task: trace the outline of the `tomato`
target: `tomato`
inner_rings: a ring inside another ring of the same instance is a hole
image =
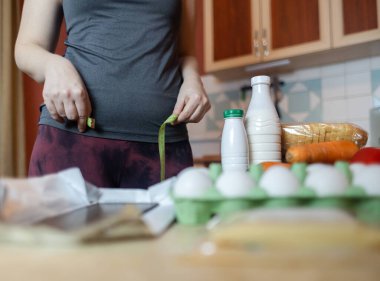
[[[370,147],[364,147],[354,154],[350,162],[353,163],[376,164],[374,163],[380,164],[380,148]]]

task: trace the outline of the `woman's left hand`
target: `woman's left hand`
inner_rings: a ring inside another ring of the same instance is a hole
[[[180,89],[176,104],[173,113],[178,116],[176,123],[197,123],[202,120],[204,116],[211,107],[209,100],[204,88],[201,80],[199,76],[192,76],[187,78],[185,77],[182,85]]]

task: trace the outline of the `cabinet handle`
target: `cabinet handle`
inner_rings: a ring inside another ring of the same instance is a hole
[[[258,57],[260,56],[260,48],[259,50],[260,45],[258,37],[259,37],[259,33],[256,29],[254,33],[255,34],[254,36],[253,47],[254,45],[255,56]]]
[[[264,56],[268,56],[269,54],[269,50],[267,38],[267,34],[266,29],[263,29],[262,32],[262,43]]]

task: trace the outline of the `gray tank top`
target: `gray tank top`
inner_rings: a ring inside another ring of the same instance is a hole
[[[87,130],[85,134],[91,136],[116,139],[147,142],[157,142],[159,127],[173,111],[182,81],[182,76],[180,71],[178,51],[178,37],[180,25],[181,0],[63,0],[63,8],[67,29],[66,50],[65,57],[72,62],[82,77],[90,96],[93,110],[92,117],[96,119],[96,128]],[[41,108],[40,124],[45,124],[78,133],[75,122],[58,123],[51,118],[44,104]],[[187,132],[185,123],[174,126],[167,126],[166,133],[167,142],[173,142],[187,139]]]

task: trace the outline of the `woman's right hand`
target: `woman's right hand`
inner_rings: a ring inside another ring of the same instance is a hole
[[[88,118],[90,116],[92,109],[88,93],[80,75],[70,61],[65,58],[58,55],[51,55],[46,63],[45,74],[45,80],[43,92],[43,96],[44,102],[52,118],[59,122],[64,122],[64,118],[70,120],[77,121],[79,131],[83,133],[86,129],[87,116]]]

